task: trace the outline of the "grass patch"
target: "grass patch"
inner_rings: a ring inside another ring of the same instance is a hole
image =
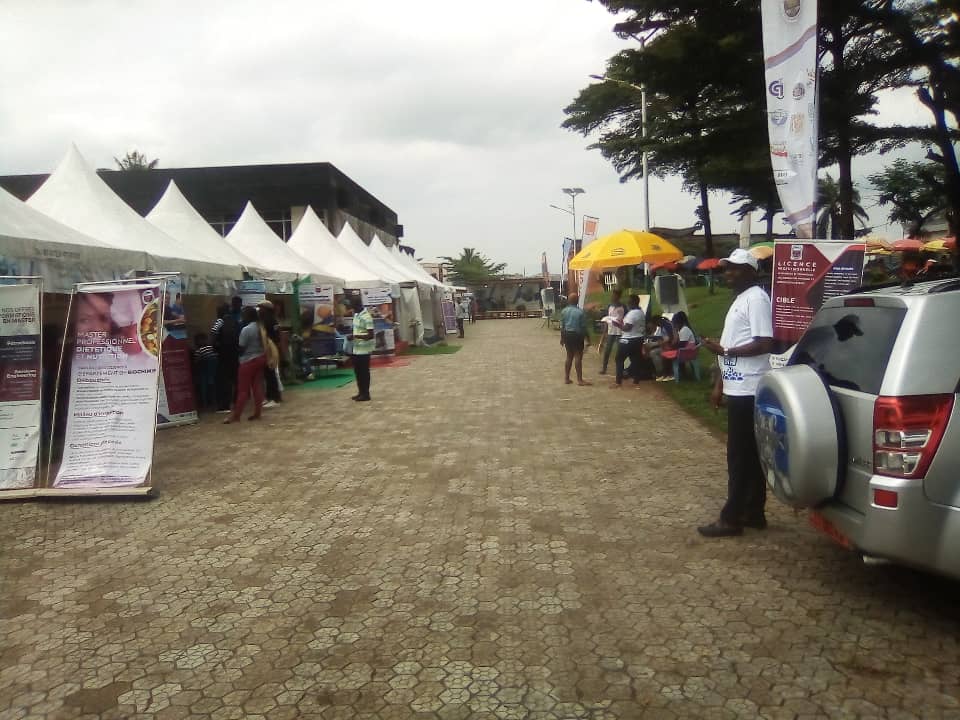
[[[660,383],[666,393],[687,412],[697,417],[710,429],[723,434],[727,432],[727,413],[722,409],[718,412],[711,407],[709,399],[713,384],[712,372],[716,365],[716,356],[704,349],[700,350],[699,361],[701,376],[700,383],[683,374],[680,383]],[[692,287],[685,289],[689,310],[689,318],[693,328],[699,336],[718,338],[721,334],[726,313],[732,301],[731,292],[726,288],[716,288],[714,294],[710,294],[707,287]]]
[[[432,346],[425,347],[413,346],[408,347],[401,355],[439,355],[452,354],[457,352],[463,347],[461,345],[437,344]]]

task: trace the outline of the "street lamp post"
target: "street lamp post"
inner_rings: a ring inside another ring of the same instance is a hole
[[[641,95],[641,137],[645,141],[647,137],[647,111],[646,90],[644,84],[638,85],[625,81],[612,78],[605,75],[591,75],[588,77],[605,82],[610,82],[639,91]],[[649,178],[648,167],[648,155],[645,147],[642,153],[642,174],[644,205],[644,230],[649,231],[650,227]]]
[[[577,187],[573,188],[562,188],[562,192],[570,196],[572,209],[573,223],[573,234],[572,238],[574,242],[575,249],[578,253],[580,249],[577,234],[578,229],[577,224],[577,219],[575,205],[576,195],[585,193],[584,189]]]

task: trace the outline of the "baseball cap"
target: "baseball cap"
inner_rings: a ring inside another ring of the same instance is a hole
[[[738,248],[733,250],[728,258],[721,260],[722,265],[726,263],[741,265],[748,265],[755,270],[758,270],[758,260],[747,250],[742,248]]]

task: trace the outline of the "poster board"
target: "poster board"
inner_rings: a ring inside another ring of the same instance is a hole
[[[375,343],[374,354],[389,354],[395,352],[395,317],[393,299],[388,287],[361,289],[361,298],[365,308],[369,310],[374,320],[374,335]]]
[[[823,303],[830,298],[848,293],[862,283],[865,248],[863,242],[822,240],[776,240],[774,248],[774,257],[772,291],[774,340],[793,345],[798,341]]]
[[[262,280],[245,280],[237,283],[237,295],[243,300],[242,307],[255,307],[266,301],[266,281]]]
[[[41,430],[41,312],[42,280],[38,278],[7,278],[0,278],[0,498],[23,497],[33,496],[39,483],[39,454]]]
[[[159,389],[157,423],[159,428],[195,423],[198,419],[193,379],[193,359],[186,327],[186,319],[182,299],[182,279],[180,275],[172,275],[167,278],[164,296],[163,326],[161,350],[163,358]]]
[[[74,296],[72,319],[73,337],[68,404],[63,456],[51,489],[51,494],[92,494],[107,493],[142,494],[150,490],[161,364],[164,279],[150,278],[122,284],[78,284]]]
[[[335,299],[334,285],[330,284],[315,284],[308,279],[298,283],[297,295],[301,318],[301,330],[305,339],[305,350],[312,358],[337,354]]]

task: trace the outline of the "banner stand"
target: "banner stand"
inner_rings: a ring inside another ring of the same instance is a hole
[[[42,418],[43,392],[42,370],[43,366],[42,330],[43,324],[43,280],[41,276],[0,276],[0,284],[7,285],[33,285],[37,287],[37,326],[40,330],[38,377],[39,391],[38,400]],[[34,487],[0,490],[0,501],[12,499],[28,499],[36,497],[43,491],[38,485],[41,479],[41,450],[39,442],[41,424],[37,429],[38,440],[37,451],[37,461],[34,468]]]
[[[155,441],[151,447],[151,456],[146,481],[143,485],[110,487],[79,487],[53,488],[50,483],[52,464],[54,429],[56,425],[57,396],[60,383],[74,298],[80,287],[113,286],[127,286],[134,287],[146,283],[159,283],[161,295],[163,298],[168,278],[179,273],[155,273],[140,277],[117,280],[76,283],[71,293],[57,373],[55,397],[52,413],[50,438],[44,486],[33,493],[37,497],[112,496],[150,496],[155,488],[152,475],[155,456]],[[154,406],[151,431],[155,436],[157,429],[157,413],[159,409],[159,384],[162,380],[162,352],[158,351],[157,359],[158,363],[157,376],[158,387],[154,399]],[[159,328],[163,328],[165,302],[159,302]]]

